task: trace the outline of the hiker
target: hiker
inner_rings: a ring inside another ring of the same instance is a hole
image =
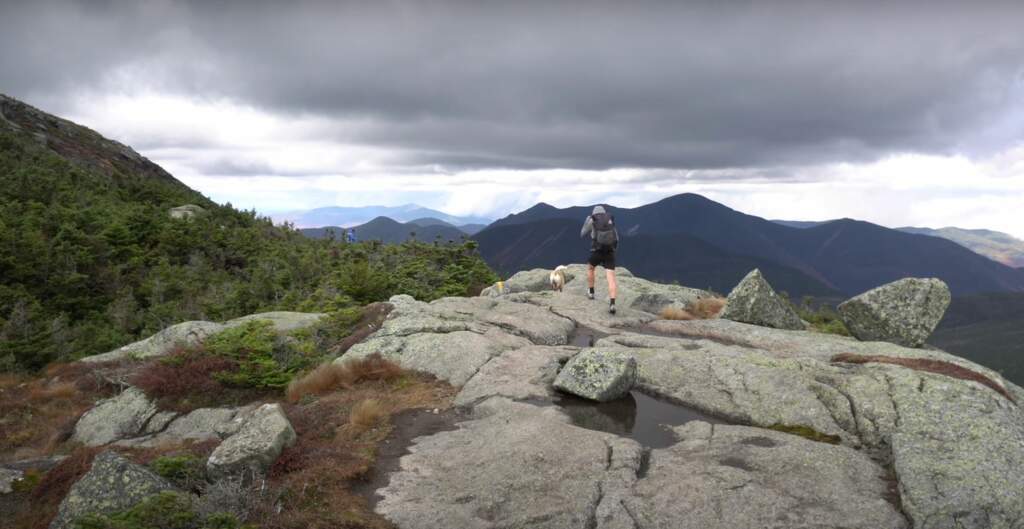
[[[347,242],[349,243],[353,243],[357,242],[355,230],[354,228],[350,228],[347,235]]]
[[[614,217],[607,213],[603,207],[599,205],[594,207],[591,215],[587,217],[581,231],[581,237],[591,236],[591,252],[588,261],[588,299],[594,299],[595,268],[598,264],[605,267],[609,293],[609,312],[614,315],[616,311],[615,301],[617,292],[617,287],[615,275],[615,253],[617,249],[619,238],[614,222]]]

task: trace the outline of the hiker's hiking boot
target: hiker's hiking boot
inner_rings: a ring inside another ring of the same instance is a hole
[[[594,292],[589,292],[588,291],[587,296],[589,300],[593,300],[595,299]]]
[[[609,307],[609,313],[613,315],[616,314],[616,308],[615,304],[610,304]]]

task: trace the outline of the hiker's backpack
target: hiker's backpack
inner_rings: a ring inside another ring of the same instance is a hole
[[[614,224],[614,218],[605,212],[592,215],[593,229],[593,238],[595,249],[605,251],[616,250],[618,239]]]

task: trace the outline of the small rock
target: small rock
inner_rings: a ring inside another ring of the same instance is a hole
[[[550,269],[538,268],[519,272],[501,283],[501,289],[498,284],[485,288],[480,295],[484,297],[497,297],[506,294],[521,292],[537,292],[551,290],[550,281]],[[566,282],[571,281],[574,277],[572,273],[566,271]]]
[[[556,389],[601,402],[617,399],[630,391],[636,382],[636,359],[629,355],[588,350],[575,355],[561,370],[555,380],[554,385]]]
[[[719,317],[724,319],[761,326],[783,329],[796,330],[805,330],[805,325],[790,305],[777,295],[757,268],[748,274],[732,291],[728,296],[726,305],[722,310]]]
[[[50,525],[50,529],[62,529],[70,527],[77,518],[90,513],[104,514],[127,509],[149,496],[162,492],[176,490],[174,486],[166,480],[145,467],[132,463],[113,451],[105,451],[96,456],[89,471],[73,485],[60,505],[57,515]]]
[[[279,404],[264,404],[253,412],[248,421],[244,423],[238,432],[224,440],[213,452],[207,462],[207,469],[213,477],[222,477],[230,475],[245,475],[249,472],[255,475],[264,474],[277,458],[285,447],[291,445],[296,439],[296,433],[285,416]]]
[[[863,341],[885,341],[908,347],[920,347],[939,324],[951,300],[950,290],[944,282],[938,279],[906,278],[876,288],[850,299],[838,306],[838,311],[853,336]]]
[[[14,482],[22,478],[23,472],[17,470],[4,468],[0,468],[0,494],[8,494],[12,492],[13,488],[12,486]]]
[[[72,439],[88,446],[101,446],[122,439],[135,436],[142,433],[148,422],[157,412],[157,408],[139,388],[130,387],[119,395],[102,401],[83,415],[75,426]]]
[[[187,204],[179,207],[171,208],[169,212],[170,217],[174,219],[190,219],[199,215],[205,212],[205,209],[197,205]]]

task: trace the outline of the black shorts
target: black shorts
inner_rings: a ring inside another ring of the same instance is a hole
[[[616,266],[615,263],[615,251],[592,250],[587,263],[591,266],[602,266],[608,270],[614,270]]]

